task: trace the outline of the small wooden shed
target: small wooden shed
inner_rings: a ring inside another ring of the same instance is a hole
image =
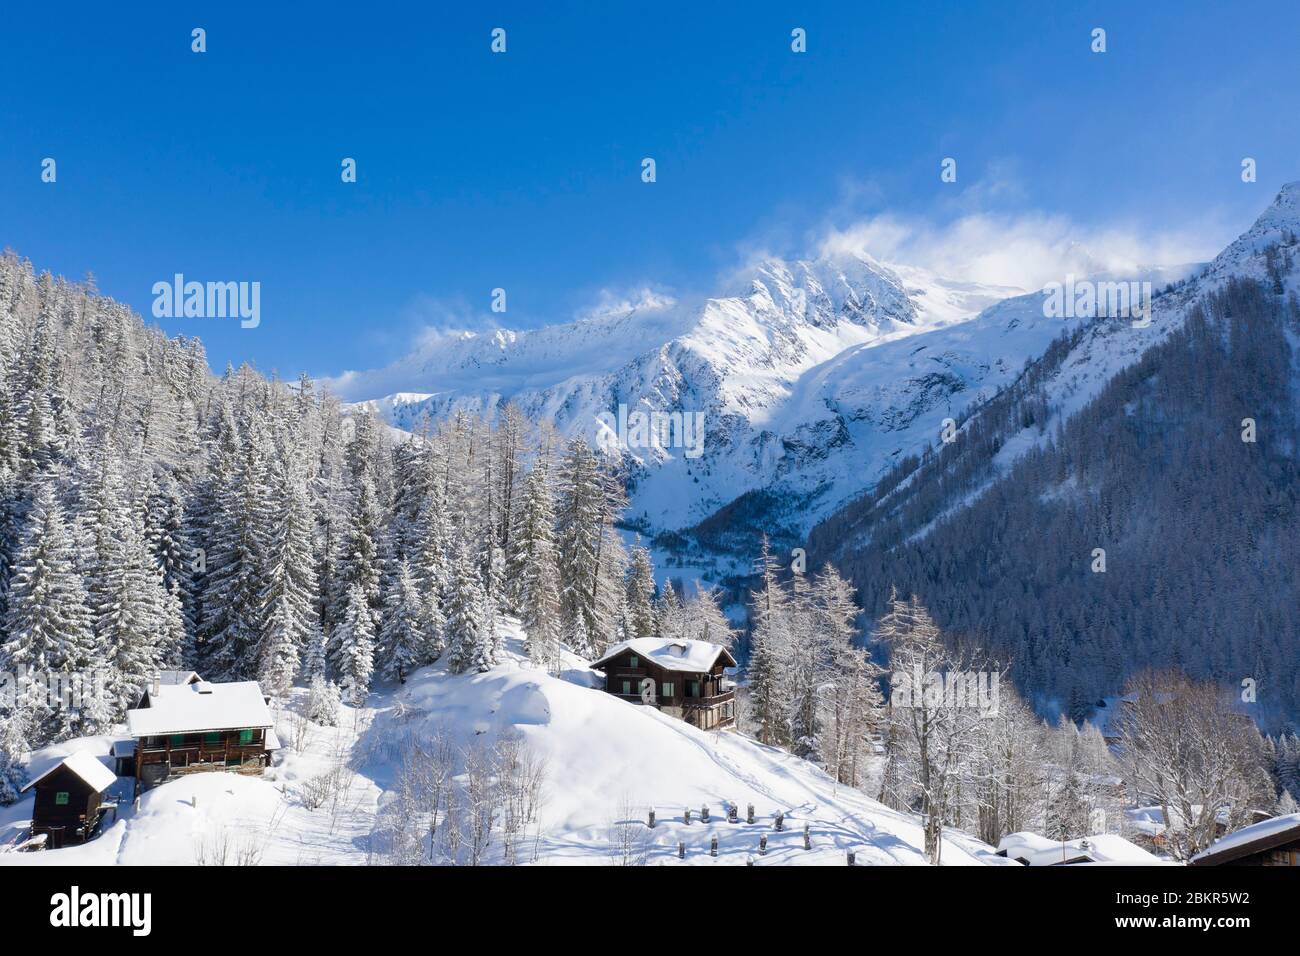
[[[78,751],[70,755],[24,786],[21,792],[34,789],[36,793],[32,822],[32,837],[46,834],[46,848],[56,849],[69,844],[83,842],[95,833],[102,811],[103,794],[118,779],[95,755]]]

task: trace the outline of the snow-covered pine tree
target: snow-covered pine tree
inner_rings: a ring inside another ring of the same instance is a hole
[[[291,685],[302,654],[317,623],[315,600],[317,587],[313,549],[313,522],[306,485],[292,462],[281,459],[272,464],[270,499],[278,504],[270,518],[263,591],[260,597],[264,614],[258,651],[258,670],[272,685],[266,692],[282,696]]]
[[[790,643],[790,601],[777,575],[777,565],[764,538],[756,569],[761,578],[761,588],[751,594],[751,611],[753,623],[750,655],[746,670],[750,719],[761,742],[768,744],[784,744],[788,738],[786,719],[788,699],[785,675]]]
[[[827,564],[814,580],[813,592],[816,615],[815,626],[825,634],[829,648],[829,668],[830,692],[825,698],[829,711],[826,723],[829,731],[829,743],[825,753],[827,769],[841,783],[855,785],[864,760],[869,734],[883,722],[883,702],[878,684],[883,672],[856,643],[858,634],[854,623],[859,611],[855,603],[852,585],[841,576],[833,565]]]
[[[697,583],[695,593],[681,604],[677,613],[678,623],[674,626],[679,637],[689,640],[696,640],[714,644],[730,649],[736,640],[737,632],[721,607],[721,590],[711,587],[707,588]]]
[[[410,545],[411,574],[421,602],[421,624],[424,648],[423,658],[434,661],[445,651],[445,603],[449,589],[452,539],[442,491],[442,483],[435,471],[437,463],[432,453],[425,464],[430,471],[425,500],[420,504]]]
[[[368,600],[362,585],[358,583],[351,587],[347,607],[335,633],[336,643],[333,660],[345,696],[354,707],[363,705],[368,695],[374,667],[375,633]]]
[[[641,638],[653,636],[655,629],[654,603],[655,591],[654,570],[649,550],[638,543],[632,552],[632,559],[627,578],[626,591],[628,638]]]
[[[258,668],[257,679],[263,692],[277,698],[284,698],[291,687],[299,666],[300,650],[294,636],[299,623],[289,601],[276,601],[267,606],[268,617],[263,629],[262,638],[258,651]]]
[[[409,562],[403,559],[399,563],[385,598],[382,627],[379,636],[379,656],[383,677],[392,680],[402,680],[414,670],[426,662],[428,646],[424,629],[425,606],[418,592]]]
[[[18,800],[20,788],[26,783],[27,776],[26,770],[22,762],[29,748],[25,735],[23,726],[24,722],[16,714],[0,715],[0,806],[9,806]]]
[[[523,624],[528,655],[534,663],[547,664],[557,660],[561,633],[560,579],[554,534],[554,509],[547,476],[547,467],[544,460],[536,463],[524,482],[522,497],[517,509],[511,540],[512,550],[507,563],[507,593]]]
[[[360,587],[370,610],[372,627],[377,629],[381,616],[381,573],[378,549],[379,523],[379,509],[374,485],[368,473],[363,473],[356,481],[353,491],[352,507],[349,513],[338,564],[336,585],[339,589],[335,599],[335,619],[341,620],[351,599],[353,587]]]
[[[251,428],[239,449],[237,472],[217,479],[223,490],[216,494],[206,553],[207,572],[203,581],[202,614],[199,631],[200,657],[207,676],[214,679],[241,680],[255,678],[258,666],[256,650],[261,638],[264,615],[263,597],[267,590],[266,572],[270,518],[270,499],[261,429]]]
[[[464,538],[457,541],[452,567],[452,576],[449,587],[446,625],[448,666],[451,673],[459,675],[477,664],[478,657],[478,645],[484,633],[484,598],[477,571]]]
[[[480,672],[486,672],[496,665],[499,659],[501,644],[501,638],[498,626],[498,615],[496,601],[485,590],[483,598],[483,605],[481,629],[476,642],[472,667]]]
[[[144,539],[142,513],[133,510],[125,515],[119,529],[122,537],[113,552],[108,567],[100,569],[103,601],[93,608],[98,643],[105,653],[110,669],[110,700],[115,702],[114,717],[120,720],[127,708],[134,706],[155,673],[164,665],[173,664],[180,649],[175,642],[182,633],[179,602],[166,590],[162,572]]]
[[[5,642],[0,649],[0,669],[12,674],[34,672],[42,680],[46,674],[81,674],[104,660],[97,647],[82,579],[76,568],[74,546],[64,522],[63,513],[49,479],[38,481],[33,502],[25,519],[19,548],[13,563],[7,613],[4,623]],[[37,746],[83,731],[74,713],[54,706],[43,694],[28,699],[21,713],[22,737]]]
[[[622,601],[626,555],[612,521],[626,506],[626,499],[620,486],[605,475],[587,441],[580,436],[570,441],[560,466],[557,541],[561,574],[561,597],[565,620],[571,623],[582,617],[582,629],[573,627],[570,632],[570,642],[581,640],[582,646],[574,644],[574,650],[587,656],[599,654],[614,635],[616,617]]]
[[[338,686],[323,676],[316,676],[311,681],[309,687],[309,697],[306,712],[307,719],[323,726],[336,726],[338,722],[340,698]]]
[[[655,607],[655,630],[658,635],[665,638],[678,639],[683,636],[682,606],[676,590],[671,579],[666,579]]]
[[[195,654],[193,643],[196,631],[194,582],[192,572],[193,550],[183,494],[175,479],[161,469],[148,499],[145,520],[145,538],[162,571],[165,585],[179,606],[184,635],[180,655],[183,660],[192,660]]]
[[[495,539],[488,539],[484,559],[482,563],[483,571],[482,579],[485,593],[491,600],[495,614],[505,610],[507,606],[506,589],[506,568],[503,551]]]
[[[792,575],[790,609],[790,640],[786,668],[788,695],[787,710],[792,752],[797,756],[820,765],[824,763],[824,710],[821,699],[824,686],[830,681],[831,651],[828,634],[817,624],[817,615],[810,588],[804,574],[798,573]]]
[[[323,630],[319,625],[313,625],[309,632],[306,648],[302,658],[301,669],[302,681],[310,687],[316,679],[327,679],[328,663],[326,649],[326,641]]]

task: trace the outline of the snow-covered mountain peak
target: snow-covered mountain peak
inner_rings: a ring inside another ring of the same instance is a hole
[[[1300,182],[1292,182],[1282,186],[1271,204],[1262,212],[1249,229],[1225,248],[1207,267],[1204,278],[1206,287],[1220,284],[1233,277],[1254,279],[1262,281],[1278,279],[1281,273],[1291,271],[1275,261],[1277,247],[1293,250],[1300,232]],[[1287,281],[1294,286],[1296,276],[1292,273]]]

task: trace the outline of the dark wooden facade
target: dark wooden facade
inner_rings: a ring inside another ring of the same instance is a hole
[[[102,794],[66,766],[59,766],[33,784],[35,795],[31,832],[33,836],[46,835],[46,849],[56,849],[71,844],[83,842],[95,834],[101,815]]]
[[[622,652],[599,665],[606,675],[605,689],[609,693],[634,703],[647,703],[641,691],[642,682],[647,679],[653,681],[653,705],[702,729],[711,729],[732,725],[735,720],[735,695],[733,689],[724,689],[724,671],[727,664],[721,656],[708,672],[687,672],[667,669],[627,648]]]
[[[250,728],[144,737],[136,739],[135,774],[143,786],[152,786],[172,776],[204,771],[227,770],[258,774],[269,764],[270,754],[266,745],[266,732],[260,728]]]

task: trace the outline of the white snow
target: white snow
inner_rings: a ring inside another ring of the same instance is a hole
[[[1004,852],[1010,860],[1025,859],[1030,866],[1048,866],[1077,861],[1100,864],[1143,865],[1167,865],[1165,861],[1115,834],[1098,834],[1068,841],[1056,841],[1029,831],[1023,831],[1006,835],[998,844],[998,852]]]
[[[88,844],[37,853],[0,853],[3,865],[98,864],[190,864],[246,854],[265,864],[366,863],[395,779],[402,740],[429,738],[441,727],[462,746],[489,741],[502,732],[519,733],[548,765],[536,864],[608,864],[611,827],[626,807],[635,821],[655,807],[658,826],[643,830],[650,864],[677,865],[677,841],[687,844],[686,865],[743,864],[752,856],[759,865],[844,865],[850,849],[861,865],[926,864],[920,818],[888,809],[861,792],[839,785],[809,763],[731,731],[702,731],[648,707],[626,702],[593,687],[598,681],[585,660],[569,656],[562,676],[551,676],[527,663],[518,624],[505,620],[506,645],[502,663],[486,673],[452,676],[440,664],[418,670],[403,687],[374,693],[365,709],[344,708],[339,728],[306,725],[298,716],[307,691],[298,689],[289,708],[276,713],[276,731],[284,746],[262,778],[215,772],[178,777],[144,793],[138,811],[131,808],[127,779],[118,820]],[[958,831],[945,831],[942,861],[947,865],[1007,865],[988,846]],[[15,844],[31,812],[31,797],[0,811],[0,847]],[[307,796],[315,781],[332,772],[343,782],[335,799],[309,810]],[[107,751],[111,737],[59,745]],[[727,802],[739,805],[740,823],[727,823]],[[803,825],[809,824],[813,849],[803,850]],[[749,802],[755,804],[755,824],[744,823]],[[785,813],[785,830],[774,830],[776,812]],[[712,836],[718,837],[718,857],[708,855]],[[712,811],[708,824],[699,820],[704,805]],[[768,838],[766,855],[758,856],[761,836]],[[687,806],[694,812],[689,826],[681,819]]]
[[[1294,829],[1297,833],[1297,839],[1300,839],[1300,812],[1271,818],[1249,825],[1224,836],[1193,857],[1194,861],[1245,845],[1261,839]]]
[[[209,683],[203,680],[192,683],[166,684],[148,690],[148,707],[127,710],[127,724],[129,732],[133,737],[250,728],[270,728],[273,722],[258,682]]]
[[[627,650],[641,657],[652,661],[663,669],[678,672],[708,672],[726,651],[719,645],[706,642],[657,638],[637,638],[610,647],[600,659],[592,662],[592,667],[598,667]],[[731,667],[735,663],[732,658]]]

